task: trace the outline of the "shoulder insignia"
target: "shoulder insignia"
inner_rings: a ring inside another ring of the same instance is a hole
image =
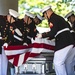
[[[49,22],[51,23],[49,25],[51,29],[53,27],[53,23]]]

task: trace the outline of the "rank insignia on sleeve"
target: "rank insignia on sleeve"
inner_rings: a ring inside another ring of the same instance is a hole
[[[53,23],[49,22],[51,23],[49,25],[51,29],[53,27]]]

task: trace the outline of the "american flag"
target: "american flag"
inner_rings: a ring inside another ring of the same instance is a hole
[[[52,41],[45,39],[40,39],[36,38],[35,40],[32,40],[32,44],[31,44],[27,46],[23,45],[25,46],[21,45],[15,46],[10,46],[6,47],[8,48],[4,47],[5,53],[8,59],[12,64],[16,66],[20,66],[26,62],[27,61],[33,58],[34,57],[35,57],[41,54],[41,52],[42,52],[46,51],[44,52],[48,51],[52,51],[53,53],[54,49],[55,43]]]

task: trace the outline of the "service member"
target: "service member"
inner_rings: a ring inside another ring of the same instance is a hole
[[[72,11],[68,13],[65,17],[66,19],[67,17],[67,19],[72,25],[73,30],[75,31],[75,18],[74,11]]]
[[[37,14],[34,19],[34,21],[36,26],[40,24],[44,19],[40,14]],[[35,34],[34,35],[34,38],[39,32],[35,26],[34,31]]]
[[[18,12],[12,9],[9,9],[9,14],[8,15],[12,17],[9,17],[9,21],[11,24],[10,29],[12,33],[12,36],[10,38],[12,39],[9,45],[15,45],[14,44],[13,41],[14,37],[15,32],[17,36],[19,33],[20,35],[20,32],[18,28],[17,27],[14,31],[14,26],[12,26],[12,23],[18,20],[18,18],[20,15]],[[8,64],[8,68],[7,75],[14,75],[15,71],[15,66],[9,62]],[[12,44],[12,43],[13,43],[13,44]]]
[[[66,65],[67,70],[66,68],[68,75],[75,75],[74,70],[75,72],[75,46],[72,51],[70,52],[70,56],[67,60]],[[74,38],[74,43],[75,41],[75,18],[74,11],[72,11],[68,13],[65,17],[66,18],[68,18],[66,19],[70,22],[71,28],[72,28],[71,33]]]
[[[8,21],[8,17],[10,16],[6,15],[6,16],[1,15],[0,18],[0,45],[1,57],[0,56],[1,63],[0,61],[1,65],[1,70],[0,71],[1,75],[6,75],[7,73],[7,64],[8,62],[3,49],[2,46],[6,46],[7,47],[9,43],[10,45],[11,39],[10,37],[12,36],[12,34],[10,28],[10,23]]]
[[[41,23],[43,19],[44,21],[44,18],[39,14],[37,14],[34,19],[35,24],[37,25]]]
[[[34,17],[35,19],[35,16],[29,12],[27,11],[26,10],[24,18],[20,19],[13,23],[12,22],[12,26],[16,27],[13,29],[18,28],[19,29],[21,33],[15,36],[14,34],[14,45],[26,45],[31,43],[32,42],[28,40],[27,36],[30,31],[31,33],[31,28],[34,28],[30,26],[34,24],[32,24],[33,22],[32,23],[33,19]],[[15,32],[15,34],[16,34],[16,33]]]
[[[42,21],[43,20],[45,19],[39,14],[38,14],[34,16],[36,17],[34,18],[31,25],[29,26],[32,27],[28,29],[30,29],[29,35],[28,33],[28,37],[30,37],[34,39],[35,40],[36,35],[40,32],[38,31],[36,26],[40,24]],[[34,14],[33,13],[33,15],[34,15]]]
[[[11,25],[12,22],[14,22],[14,18],[10,15],[9,14],[5,16],[1,15],[0,18],[0,39],[1,37],[0,42],[1,40],[0,44],[1,48],[3,47],[1,46],[6,46],[6,48],[9,44],[10,45],[13,35],[12,33],[12,29],[13,27]],[[2,50],[1,58],[0,56],[1,62],[1,70],[0,71],[1,75],[7,75],[7,67],[8,61],[5,54],[3,49],[0,50]],[[14,17],[15,17],[15,16],[14,15]]]
[[[46,37],[50,37],[50,39],[56,38],[55,39],[55,50],[54,57],[53,61],[56,74],[57,75],[64,75],[62,74],[67,75],[65,64],[65,62],[67,59],[68,53],[72,50],[74,42],[73,37],[72,37],[69,29],[68,24],[62,17],[54,13],[51,7],[52,6],[48,6],[44,8],[40,11],[44,14],[43,15],[45,18],[46,20],[47,18],[49,26],[51,30],[51,31],[47,33],[44,33],[44,36],[42,32],[42,34],[38,34],[37,37],[40,38]]]

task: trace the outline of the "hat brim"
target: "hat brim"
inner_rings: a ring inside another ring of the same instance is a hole
[[[14,17],[16,18],[19,17],[20,14],[16,11],[12,9],[9,9],[9,14]]]
[[[43,13],[48,10],[51,9],[51,6],[46,6],[48,7],[45,7],[39,12]]]

